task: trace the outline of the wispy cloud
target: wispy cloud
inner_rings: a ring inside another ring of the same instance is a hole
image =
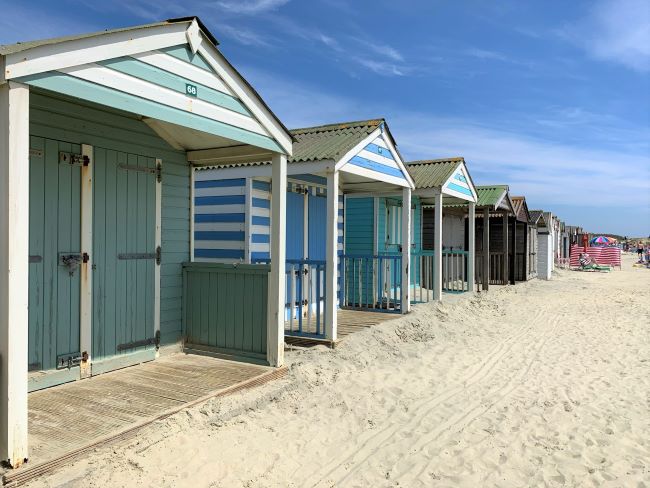
[[[216,32],[247,46],[269,46],[270,44],[269,40],[264,36],[256,32],[249,29],[238,27],[228,24],[219,24],[216,29]]]
[[[621,64],[629,68],[642,72],[650,72],[650,5],[647,0],[598,0],[587,17],[575,23],[566,25],[557,32],[562,37],[582,47],[594,58]]]
[[[254,15],[270,11],[276,10],[288,3],[291,0],[222,0],[217,2],[217,5],[226,11],[239,14]]]
[[[372,59],[362,58],[356,58],[357,62],[362,66],[370,70],[376,74],[384,76],[405,76],[407,73],[406,68],[395,64],[390,62],[382,61],[377,61]]]
[[[496,60],[505,62],[510,61],[510,58],[504,54],[496,51],[487,50],[476,48],[470,48],[465,51],[465,54],[479,59],[488,60]]]

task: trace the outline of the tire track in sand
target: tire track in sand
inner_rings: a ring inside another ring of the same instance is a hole
[[[416,404],[413,417],[404,425],[391,423],[378,431],[373,431],[370,436],[358,443],[314,473],[305,481],[304,485],[315,487],[351,463],[356,466],[350,472],[353,472],[378,450],[384,443],[399,431],[414,432],[436,407],[486,379],[495,372],[500,361],[516,345],[534,329],[536,324],[544,314],[538,310],[532,320],[524,324],[513,334],[492,348],[485,359],[472,369],[466,377],[461,380],[461,384],[443,391],[432,398],[426,398]]]

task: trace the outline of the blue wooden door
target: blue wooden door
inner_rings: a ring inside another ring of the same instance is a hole
[[[286,232],[286,259],[304,259],[304,194],[301,193],[287,192],[287,198],[286,205],[287,209]]]
[[[327,201],[326,196],[315,196],[310,194],[308,197],[308,258],[311,260],[325,260],[326,254],[326,249],[327,211],[326,205]]]
[[[155,290],[154,275],[156,250],[155,237],[156,209],[156,162],[154,158],[114,150],[94,147],[93,250],[93,363],[117,356],[146,350],[154,351],[154,296]],[[115,363],[115,368],[128,365],[128,356]],[[107,366],[96,371],[104,371],[113,367]],[[139,362],[142,358],[134,358],[132,362]]]
[[[81,187],[81,167],[60,160],[60,152],[80,154],[81,146],[38,137],[30,137],[30,180],[29,251],[30,255],[29,278],[29,323],[28,366],[31,371],[55,372],[58,366],[60,374],[46,386],[74,379],[74,373],[67,368],[67,358],[80,356],[80,274],[78,265],[80,257]]]

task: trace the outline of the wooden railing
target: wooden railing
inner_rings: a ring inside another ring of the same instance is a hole
[[[399,311],[401,303],[401,279],[402,275],[401,266],[402,259],[401,255],[363,255],[343,254],[339,256],[341,307],[353,309],[370,310]]]
[[[489,284],[494,285],[498,285],[507,284],[509,280],[507,276],[504,275],[504,252],[490,252],[490,275]],[[483,278],[483,274],[484,252],[476,252],[476,270],[477,282],[482,284]]]
[[[467,275],[467,269],[468,251],[463,251],[443,250],[442,255],[442,287],[443,291],[452,292],[464,292],[469,290]]]
[[[287,259],[285,270],[285,334],[293,336],[300,336],[320,338],[325,338],[324,314],[326,301],[326,284],[325,280],[326,266],[326,261],[322,260],[296,259]],[[270,259],[256,259],[255,264],[270,264]]]

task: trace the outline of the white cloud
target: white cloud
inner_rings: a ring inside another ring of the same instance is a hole
[[[594,58],[618,63],[638,71],[645,72],[650,71],[650,3],[646,0],[598,0],[586,18],[572,25],[565,26],[559,33],[564,37],[581,46]]]
[[[379,75],[386,76],[406,76],[406,71],[405,67],[400,66],[390,62],[381,61],[377,61],[372,59],[362,58],[357,58],[357,62],[368,69]]]
[[[247,46],[267,46],[270,44],[265,37],[251,30],[239,27],[236,27],[229,24],[219,24],[216,29],[216,32],[240,43]]]
[[[499,52],[487,50],[476,48],[466,49],[465,53],[470,56],[480,59],[486,60],[495,60],[502,61],[506,62],[511,60],[507,56]]]
[[[275,10],[287,4],[290,0],[222,0],[217,2],[217,5],[229,12],[240,14],[252,15]]]

